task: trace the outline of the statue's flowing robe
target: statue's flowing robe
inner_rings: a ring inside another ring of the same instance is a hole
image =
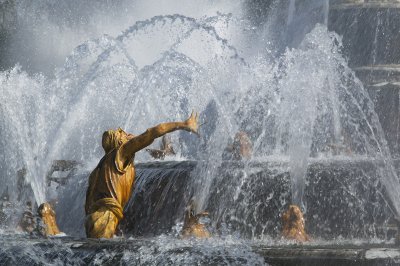
[[[91,174],[89,178],[89,184],[86,195],[86,201],[85,208],[86,216],[85,227],[87,237],[94,238],[112,238],[114,234],[119,222],[123,217],[123,209],[131,195],[134,183],[135,175],[133,160],[130,160],[127,165],[123,165],[123,161],[118,158],[118,149],[114,149],[103,157]]]

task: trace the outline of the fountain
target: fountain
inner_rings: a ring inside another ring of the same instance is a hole
[[[0,72],[0,156],[3,160],[0,165],[0,195],[4,195],[0,217],[0,264],[165,264],[334,265],[397,265],[400,251],[394,244],[397,231],[396,220],[400,213],[400,190],[398,156],[398,108],[396,35],[393,31],[399,5],[398,1],[265,1],[243,1],[238,7],[227,1],[203,5],[195,11],[196,1],[186,7],[171,3],[152,12],[146,9],[146,1],[118,1],[112,4],[104,0],[93,10],[64,3],[58,7],[45,0],[29,6],[25,0],[13,5],[6,1],[17,17],[14,41],[31,40],[29,47],[13,58],[20,63]],[[121,126],[128,132],[137,134],[162,121],[184,120],[193,108],[201,112],[201,138],[175,133],[170,135],[174,152],[157,161],[144,151],[136,158],[137,175],[134,192],[124,211],[121,227],[124,237],[110,240],[84,239],[84,205],[88,175],[102,156],[100,138],[103,131]],[[28,199],[37,206],[47,201],[54,203],[59,229],[68,235],[63,237],[36,238],[14,230]],[[282,213],[292,204],[296,204],[304,212],[306,230],[312,241],[302,244],[282,238]],[[186,208],[193,200],[196,212],[209,211],[204,221],[212,237],[205,239],[180,239]],[[74,36],[59,48],[49,43],[48,53],[54,53],[54,60],[39,55],[44,52],[43,42],[36,39],[36,31],[46,25],[55,36]],[[23,14],[44,9],[48,18],[32,23],[32,31],[24,28],[32,17]],[[134,10],[142,8],[148,17],[132,19],[129,14],[115,15],[121,10]],[[86,10],[94,11],[93,17],[85,17],[86,27],[78,14],[88,15]],[[12,53],[20,44],[9,49],[8,61],[13,61]],[[66,9],[74,15],[67,19],[62,14]]]

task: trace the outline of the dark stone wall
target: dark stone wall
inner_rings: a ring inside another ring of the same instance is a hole
[[[176,223],[183,220],[184,210],[190,198],[191,194],[189,183],[193,180],[190,174],[196,163],[186,162],[176,163],[160,163],[138,164],[136,168],[137,172],[136,175],[135,190],[130,200],[125,208],[124,214],[125,218],[121,223],[121,228],[125,233],[137,236],[154,236],[169,232]]]
[[[330,11],[328,24],[329,30],[334,31],[343,36],[343,53],[348,58],[349,66],[355,70],[357,75],[363,83],[375,105],[375,110],[378,115],[393,157],[397,158],[400,157],[399,139],[400,131],[400,108],[399,104],[400,90],[400,44],[400,6],[398,3],[396,8],[389,8],[379,4],[352,5],[351,6],[341,5],[334,6]]]
[[[367,87],[370,96],[375,106],[375,110],[379,117],[380,122],[384,131],[387,142],[393,158],[400,158],[400,107],[399,103],[400,95],[400,87],[389,83],[388,84],[373,87],[373,86]]]
[[[10,41],[12,37],[16,30],[17,17],[14,0],[7,0],[5,1],[1,1],[0,6],[0,70],[4,70],[12,66],[12,63],[7,55],[9,46],[10,46]]]
[[[372,65],[377,65],[396,64],[400,63],[400,34],[399,30],[400,24],[400,8],[368,8],[356,7],[354,8],[332,9],[330,11],[328,26],[330,30],[334,31],[343,36],[344,53],[349,59],[349,63],[350,67],[356,67]]]
[[[376,237],[385,238],[392,234],[388,230],[387,224],[392,222],[392,215],[378,179],[379,166],[374,161],[331,161],[324,163],[313,163],[308,170],[304,200],[307,210],[305,214],[307,231],[315,238],[333,239],[338,237],[349,238],[367,238]],[[229,233],[246,238],[259,238],[267,236],[279,237],[281,230],[281,215],[291,201],[290,177],[285,163],[279,162],[244,164],[240,162],[227,161],[222,164],[210,191],[210,196],[206,210],[210,212],[211,226],[214,234]],[[197,178],[190,174],[196,165],[193,161],[179,163],[138,164],[138,179],[134,194],[125,209],[125,220],[122,224],[123,230],[127,235],[142,236],[153,236],[168,232],[178,223],[183,221],[184,210],[192,194],[190,185]]]

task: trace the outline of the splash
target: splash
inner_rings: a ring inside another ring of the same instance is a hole
[[[215,95],[213,86],[203,86],[201,97],[196,84],[204,81],[206,68],[216,56],[226,61],[243,63],[234,47],[219,35],[211,25],[221,20],[226,21],[230,17],[224,15],[197,20],[179,15],[153,17],[153,19],[138,22],[116,38],[108,36],[86,42],[76,48],[66,61],[65,67],[57,71],[55,79],[51,79],[39,74],[31,77],[18,67],[2,73],[2,88],[4,92],[1,97],[3,115],[1,123],[5,150],[4,154],[11,163],[3,165],[8,180],[12,180],[12,176],[21,168],[27,168],[27,182],[31,184],[35,198],[38,204],[46,200],[45,181],[46,172],[53,160],[58,158],[90,161],[101,156],[101,149],[95,136],[100,136],[102,131],[124,125],[128,131],[132,131],[137,134],[149,127],[164,121],[185,119],[193,107],[199,110]],[[160,46],[157,52],[148,50],[155,55],[151,64],[139,67],[136,62],[137,53],[142,44],[136,41],[141,38],[150,39],[161,32],[170,32],[169,42],[160,42],[164,47]],[[202,55],[201,50],[203,46],[205,54],[217,50],[201,64],[192,59]],[[196,50],[188,49],[187,44],[200,39],[208,40]]]
[[[0,102],[1,113],[0,131],[4,162],[1,167],[3,181],[16,190],[15,174],[21,168],[27,169],[27,181],[31,186],[38,205],[46,199],[46,172],[53,160],[62,158],[88,162],[97,162],[102,155],[99,137],[103,131],[123,125],[126,130],[137,134],[160,122],[185,119],[193,108],[202,112],[202,137],[198,139],[192,135],[176,134],[172,136],[178,144],[177,153],[185,158],[199,161],[192,175],[196,177],[190,188],[194,197],[199,201],[198,208],[206,208],[211,194],[220,180],[220,169],[224,167],[222,158],[229,141],[238,131],[245,131],[253,141],[254,158],[246,162],[231,184],[224,184],[225,193],[232,193],[236,202],[251,177],[250,163],[278,161],[287,164],[290,173],[292,202],[307,208],[303,195],[307,182],[307,170],[311,160],[368,160],[378,167],[377,175],[386,188],[395,211],[399,210],[398,182],[383,133],[372,103],[360,82],[349,68],[342,55],[340,37],[327,31],[326,26],[313,23],[309,33],[302,34],[295,45],[280,47],[275,51],[263,50],[258,54],[245,57],[225,35],[232,28],[249,24],[230,15],[221,14],[198,18],[176,14],[157,16],[134,23],[117,36],[107,35],[87,41],[77,46],[67,58],[63,67],[54,71],[54,78],[40,74],[29,75],[18,66],[0,74],[1,89]],[[252,208],[254,201],[250,194],[238,206],[248,210],[233,218],[239,221],[256,212]],[[236,42],[243,44],[247,36],[244,32]],[[135,159],[142,161],[149,159],[144,152]],[[221,200],[218,204],[223,208],[225,203]],[[257,202],[256,207],[262,206],[264,202]],[[323,10],[326,19],[326,1]],[[249,29],[241,29],[237,35]]]

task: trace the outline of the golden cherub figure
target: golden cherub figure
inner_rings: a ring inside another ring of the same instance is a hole
[[[225,152],[226,158],[232,159],[235,160],[240,160],[244,159],[246,160],[251,159],[253,152],[253,145],[247,133],[243,131],[238,131],[235,135],[232,143],[228,144],[226,148],[225,147]]]
[[[38,212],[39,216],[42,220],[45,228],[44,227],[45,235],[47,236],[60,234],[60,231],[57,225],[56,220],[56,214],[55,212],[49,203],[42,203],[38,208]]]
[[[163,136],[168,133],[178,130],[184,130],[198,134],[198,113],[193,112],[189,118],[182,122],[176,122],[162,123],[154,127],[148,129],[142,134],[137,136],[127,133],[121,129],[113,130],[109,130],[103,133],[102,144],[105,154],[91,174],[89,178],[89,185],[87,190],[85,208],[86,216],[85,227],[87,237],[94,238],[112,238],[119,222],[123,217],[123,209],[130,197],[133,189],[135,178],[135,172],[134,161],[135,153],[149,146],[155,139]]]
[[[209,232],[204,224],[200,223],[199,219],[202,217],[208,217],[209,213],[207,212],[203,212],[196,214],[195,211],[195,205],[193,201],[191,201],[191,202],[185,211],[184,224],[181,233],[181,237],[184,238],[194,237],[197,238],[207,238],[211,237]]]
[[[164,160],[165,156],[171,155],[175,155],[176,154],[173,148],[171,140],[167,135],[164,135],[161,140],[162,140],[160,147],[160,149],[146,149],[146,150],[153,158],[157,159]]]
[[[283,229],[282,234],[285,238],[298,241],[301,242],[305,242],[310,241],[310,237],[308,235],[305,231],[305,224],[303,214],[300,209],[297,205],[290,205],[287,211],[284,212],[282,216],[283,225]]]

